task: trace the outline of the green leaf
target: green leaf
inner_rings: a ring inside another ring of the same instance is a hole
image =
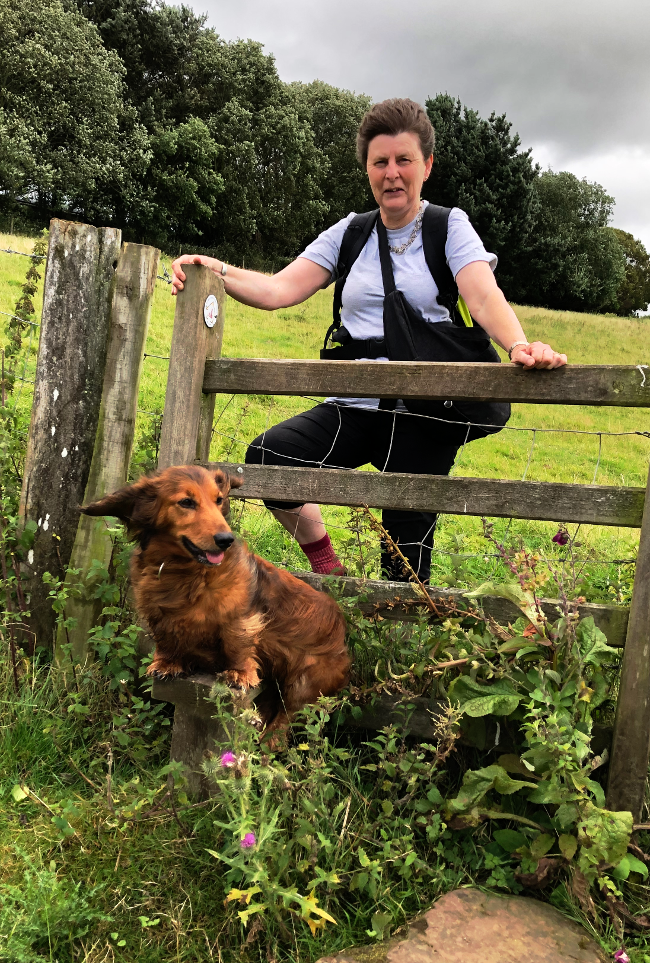
[[[626,856],[630,867],[630,871],[638,873],[646,879],[648,875],[648,868],[646,864],[635,856],[629,853]]]
[[[536,788],[536,784],[519,780],[512,779],[502,767],[497,765],[492,765],[483,769],[466,771],[461,789],[456,798],[447,801],[447,810],[451,813],[459,813],[467,811],[476,805],[493,788],[503,794],[511,794],[522,788]]]
[[[618,661],[620,657],[620,651],[608,646],[606,637],[602,631],[595,626],[593,618],[591,616],[582,620],[577,627],[576,635],[583,660],[586,664],[595,664],[599,665],[605,662],[610,663]]]
[[[555,841],[555,837],[549,834],[544,833],[537,836],[531,843],[530,848],[531,858],[535,860],[541,859],[552,847]]]
[[[29,796],[29,793],[24,790],[20,785],[16,784],[11,790],[13,799],[17,802],[21,801]]]
[[[465,593],[466,598],[477,598],[488,596],[503,598],[511,602],[520,609],[530,622],[537,625],[539,616],[532,593],[524,590],[518,584],[509,584],[503,585],[487,582],[474,591]]]
[[[508,715],[518,707],[521,697],[508,680],[500,680],[487,684],[481,684],[467,676],[459,676],[449,685],[449,695],[451,700],[460,706],[469,717],[476,718],[491,714],[496,715]]]
[[[616,865],[625,857],[633,826],[632,814],[628,812],[612,812],[586,803],[584,807],[585,816],[578,824],[578,836],[587,838],[581,849],[581,864],[583,859],[593,865],[603,861]]]
[[[567,834],[563,834],[559,836],[559,846],[561,854],[568,860],[572,860],[576,852],[578,843],[575,836]]]
[[[610,871],[615,878],[621,880],[627,880],[630,872],[630,863],[628,857],[624,856],[616,866]]]
[[[430,802],[434,804],[439,804],[443,802],[442,797],[439,791],[436,786],[431,786],[427,792],[427,798]]]
[[[506,852],[512,853],[526,844],[526,837],[521,833],[511,829],[501,829],[494,831],[493,835],[495,839]]]
[[[373,914],[371,921],[372,931],[372,935],[376,936],[379,940],[383,939],[385,929],[388,927],[392,920],[392,915],[384,912],[377,912]]]

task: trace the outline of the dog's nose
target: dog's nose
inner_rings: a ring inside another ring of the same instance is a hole
[[[223,551],[229,548],[236,538],[231,532],[225,532],[223,533],[218,533],[213,536],[215,542],[218,548]]]

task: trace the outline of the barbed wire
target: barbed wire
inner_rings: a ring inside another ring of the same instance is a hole
[[[24,324],[29,325],[36,327],[40,327],[40,322],[35,322],[29,321],[17,315],[8,312],[0,311],[0,314],[19,321]]]
[[[10,249],[0,248],[0,252],[33,258],[35,260],[47,259],[47,255],[35,255],[30,253],[17,251]]]

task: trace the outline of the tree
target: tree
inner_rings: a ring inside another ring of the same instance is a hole
[[[315,147],[323,154],[327,164],[324,168],[321,185],[323,199],[326,209],[321,222],[312,225],[306,241],[312,240],[314,235],[335,223],[352,211],[361,212],[374,207],[374,200],[369,188],[367,175],[360,167],[356,157],[356,138],[361,119],[372,103],[369,97],[342,90],[318,80],[308,84],[294,82],[291,86],[298,103],[307,108],[307,117],[313,132]]]
[[[517,300],[523,295],[520,270],[534,215],[533,187],[540,169],[532,162],[530,150],[521,151],[519,135],[511,135],[511,125],[504,115],[491,114],[487,121],[446,93],[426,101],[427,112],[436,132],[433,169],[422,193],[429,201],[449,207],[457,206],[465,210],[488,250],[499,256],[498,274],[499,284],[510,299]]]
[[[634,315],[637,311],[646,311],[650,305],[650,257],[643,244],[631,234],[618,229],[612,229],[624,252],[626,264],[625,276],[617,292],[618,313],[624,316]]]
[[[617,293],[625,275],[625,257],[615,232],[607,226],[615,201],[601,185],[579,179],[570,172],[554,173],[547,170],[535,181],[537,210],[523,278],[528,302],[553,308],[583,311],[612,311],[617,309]]]
[[[187,7],[154,6],[147,0],[106,0],[96,3],[79,0],[81,10],[94,21],[105,43],[124,60],[129,98],[150,134],[153,158],[143,189],[146,201],[139,210],[123,212],[128,231],[166,246],[189,243],[216,250],[228,260],[252,255],[261,261],[293,257],[326,211],[321,186],[328,161],[314,143],[310,110],[278,76],[273,57],[264,54],[261,45],[252,41],[225,42]],[[188,124],[180,141],[176,136]]]
[[[146,168],[150,158],[146,133],[138,122],[136,112],[124,103],[122,78],[124,71],[118,57],[104,49],[95,27],[75,11],[66,9],[58,0],[22,0],[18,5],[10,0],[0,0],[0,187],[7,205],[22,197],[36,202],[43,217],[52,212],[68,212],[88,219],[111,220],[117,194],[126,205],[134,200],[136,180]]]

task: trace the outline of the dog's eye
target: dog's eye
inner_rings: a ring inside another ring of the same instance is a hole
[[[216,501],[216,505],[218,506],[222,504],[224,501],[224,497],[220,495],[217,499]]]
[[[177,503],[179,507],[187,509],[196,509],[196,503],[193,499],[188,497],[184,499]]]

